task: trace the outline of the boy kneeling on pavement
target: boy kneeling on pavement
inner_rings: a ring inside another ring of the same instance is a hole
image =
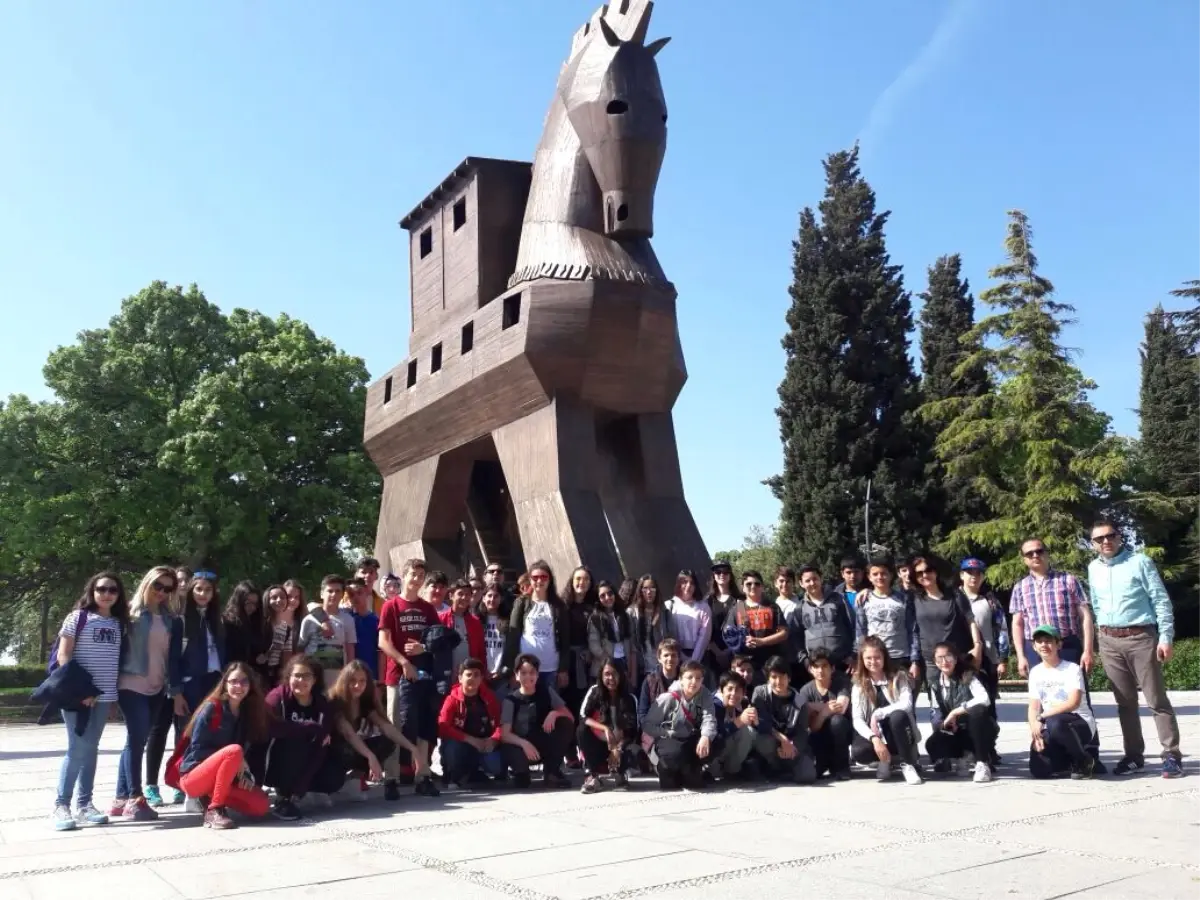
[[[790,666],[782,656],[774,656],[769,659],[764,667],[768,682],[754,689],[751,704],[757,712],[758,722],[754,748],[771,773],[782,775],[802,784],[813,784],[816,780],[816,767],[809,745],[807,705],[790,685]]]
[[[684,787],[695,790],[704,787],[703,766],[710,755],[717,732],[712,694],[703,685],[704,669],[700,663],[691,660],[681,668],[679,681],[654,701],[643,722],[643,740],[656,766],[660,788],[666,790]]]
[[[754,747],[757,727],[759,721],[756,709],[746,704],[745,696],[746,686],[744,679],[734,671],[721,675],[717,694],[713,697],[718,734],[707,770],[715,778],[750,778],[753,774],[748,758]]]

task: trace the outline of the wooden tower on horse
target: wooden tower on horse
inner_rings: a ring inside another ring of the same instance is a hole
[[[532,167],[528,163],[469,157],[400,223],[410,234],[412,328],[409,357],[369,387],[364,446],[385,477],[375,553],[395,570],[413,555],[450,572],[497,562],[512,571],[539,557],[548,560],[561,580],[581,561],[602,577],[654,573],[667,594],[680,567],[706,568],[710,560],[684,496],[671,409],[687,377],[676,317],[676,291],[663,272],[652,247],[654,194],[665,150],[667,111],[655,56],[669,40],[646,41],[652,6],[649,0],[610,0],[575,35],[557,84]]]

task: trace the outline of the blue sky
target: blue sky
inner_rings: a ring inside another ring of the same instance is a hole
[[[674,38],[659,57],[670,113],[670,139],[657,204],[655,248],[679,292],[679,314],[690,379],[675,409],[685,486],[710,551],[736,545],[751,525],[773,523],[778,506],[759,481],[779,471],[780,449],[774,409],[783,360],[780,344],[798,210],[822,196],[822,156],[862,139],[864,172],[891,215],[888,246],[914,292],[924,289],[926,267],[941,253],[960,252],[976,291],[1001,255],[1007,208],[1029,212],[1044,273],[1079,313],[1066,338],[1099,386],[1093,398],[1123,433],[1135,433],[1141,321],[1179,282],[1200,276],[1198,6],[1189,0],[888,2],[659,0],[650,34]],[[466,155],[530,159],[570,36],[599,3],[588,0],[438,0],[434,2],[174,2],[5,0],[0,10],[0,390],[48,396],[40,371],[47,353],[85,328],[103,326],[123,298],[156,279],[199,285],[218,305],[297,315],[380,373],[408,354],[406,238],[396,222]]]

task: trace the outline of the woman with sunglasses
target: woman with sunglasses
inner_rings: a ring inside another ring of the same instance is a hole
[[[60,770],[52,826],[59,831],[73,830],[77,825],[108,823],[108,817],[94,806],[92,798],[99,744],[111,706],[118,698],[118,684],[122,639],[128,624],[128,601],[119,577],[109,572],[102,572],[90,578],[75,609],[68,613],[60,629],[56,650],[58,666],[63,666],[73,660],[90,675],[98,694],[83,701],[86,711],[62,710],[67,732],[67,748]],[[77,804],[74,813],[71,808],[72,794]]]
[[[505,663],[511,670],[518,655],[532,654],[541,661],[539,679],[548,686],[563,690],[569,683],[568,665],[570,644],[568,618],[555,589],[552,571],[545,561],[536,561],[529,567],[530,593],[519,597],[514,604],[507,633]]]
[[[966,598],[956,593],[948,594],[943,590],[937,569],[931,557],[917,555],[912,561],[917,628],[927,684],[932,685],[938,672],[935,659],[937,645],[946,644],[953,648],[956,655],[976,671],[981,667],[983,656],[983,644],[982,635]]]
[[[166,750],[168,736],[174,728],[173,746],[178,743],[182,731],[175,727],[174,707],[168,694],[159,705],[150,728],[145,748],[145,773],[144,796],[150,808],[158,808],[165,805],[157,782]],[[167,597],[164,608],[173,618],[178,618],[183,607],[187,585],[192,579],[193,569],[180,565],[174,569],[175,591]],[[185,797],[182,791],[176,791],[173,803],[184,803]],[[170,671],[170,662],[168,668],[168,680]]]
[[[177,587],[174,569],[158,565],[146,573],[134,594],[130,609],[130,621],[118,684],[118,703],[126,725],[126,742],[120,757],[116,794],[109,812],[110,817],[142,822],[156,820],[159,816],[148,804],[142,789],[142,771],[143,759],[152,724],[157,721],[161,706],[165,703],[171,632],[175,618],[170,608],[170,600]]]

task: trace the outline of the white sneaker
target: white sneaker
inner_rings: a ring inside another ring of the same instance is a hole
[[[891,763],[887,762],[881,761],[877,763],[876,770],[876,779],[879,781],[886,781],[891,777],[892,771]]]
[[[185,801],[183,808],[185,813],[203,814],[206,810],[204,805],[199,798],[188,797]]]
[[[333,806],[333,801],[330,795],[326,793],[314,792],[310,792],[305,795],[306,805],[313,809],[327,809]]]
[[[55,807],[51,817],[52,828],[57,831],[68,831],[73,830],[77,827],[77,823],[69,807],[64,805],[60,805]]]
[[[973,779],[974,783],[988,783],[992,781],[992,773],[990,768],[986,762],[982,761],[978,761],[975,765]]]
[[[910,785],[919,785],[924,783],[924,779],[918,770],[913,765],[905,763],[901,768],[905,782]]]

